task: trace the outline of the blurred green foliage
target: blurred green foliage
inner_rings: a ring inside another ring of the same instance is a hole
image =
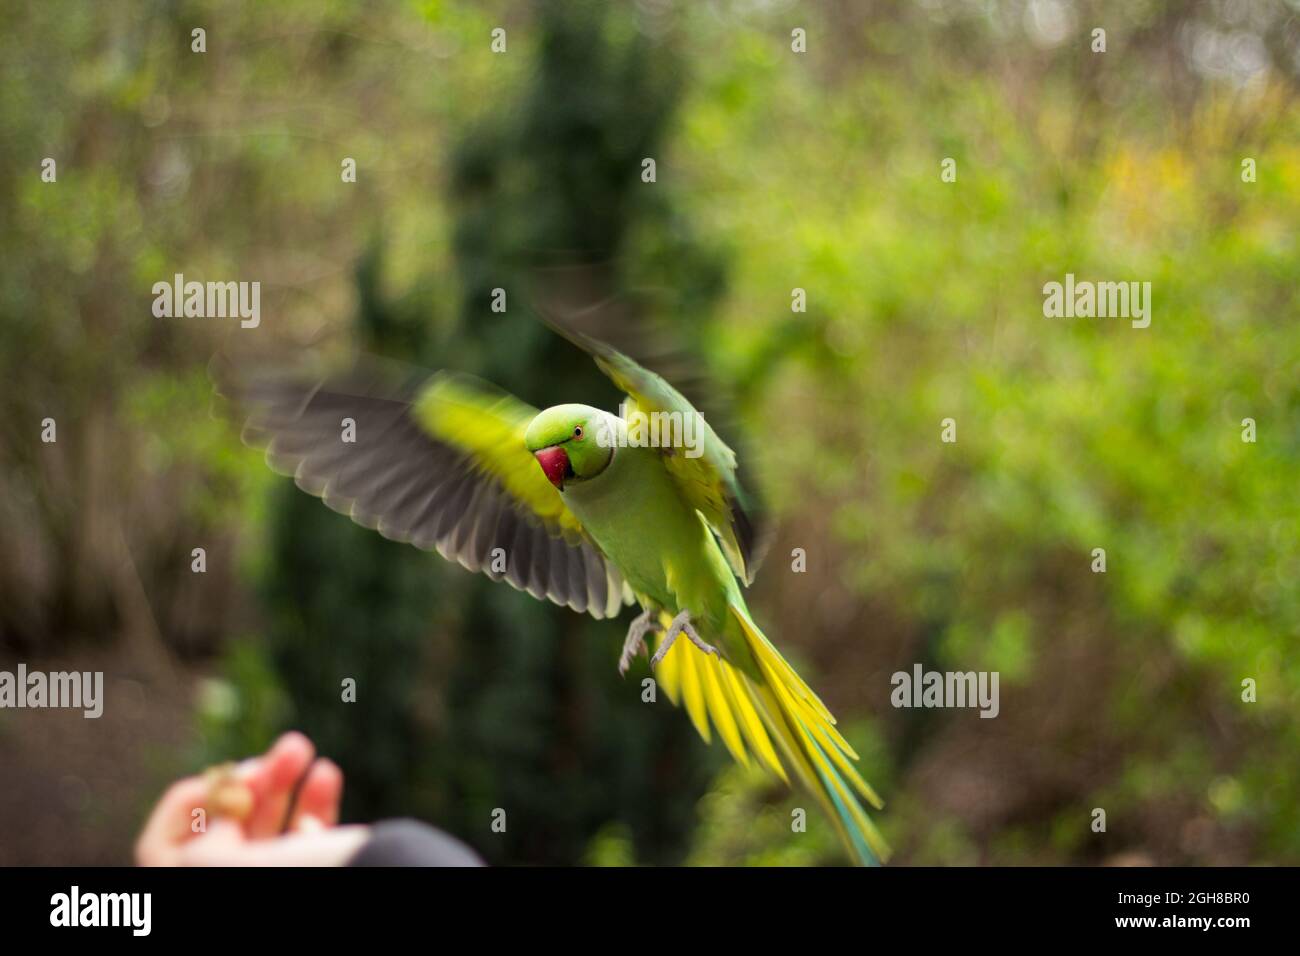
[[[1300,464],[1300,125],[1295,4],[1037,2],[880,4],[290,3],[30,4],[13,12],[0,39],[0,372],[5,383],[0,430],[0,651],[29,657],[92,646],[138,650],[141,633],[193,677],[194,740],[175,768],[249,752],[287,725],[306,729],[349,775],[349,816],[419,815],[462,835],[494,862],[821,863],[841,860],[824,820],[789,826],[804,801],[705,748],[666,703],[647,707],[614,670],[621,625],[579,619],[355,527],[268,472],[210,405],[204,366],[215,350],[249,361],[366,350],[485,375],[539,406],[562,398],[614,403],[608,383],[529,314],[556,295],[620,303],[633,320],[665,324],[739,400],[739,419],[779,528],[752,597],[758,619],[835,710],[889,806],[881,820],[903,863],[1300,862],[1300,512],[1293,503]],[[150,285],[173,275],[262,280],[263,327],[152,318]],[[1001,715],[891,709],[889,676],[912,666],[1001,672]],[[1153,283],[1153,324],[1042,317],[1042,286],[1065,276]],[[46,415],[59,420],[58,447],[35,441]],[[209,549],[209,574],[188,573],[196,542]],[[339,703],[341,677],[358,679],[358,704]],[[487,829],[496,806],[511,813],[506,835]],[[44,156],[58,157],[58,184],[40,182]],[[1090,50],[1092,23],[1107,27],[1107,52]],[[510,295],[506,316],[487,308],[495,287]],[[508,54],[488,49],[495,26],[508,30]],[[189,51],[194,26],[208,29],[207,53]],[[357,159],[358,182],[340,183],[342,158]],[[657,183],[640,182],[644,156],[657,158]],[[807,53],[790,51],[793,27],[807,29]],[[794,547],[807,550],[808,573],[791,573]],[[807,290],[807,313],[790,311],[793,288]],[[939,441],[942,419],[957,421],[958,441]],[[957,160],[957,182],[940,181],[943,158]],[[1258,442],[1241,441],[1243,418],[1256,420]],[[1107,811],[1107,833],[1089,829],[1096,807]],[[162,780],[139,779],[142,807]]]

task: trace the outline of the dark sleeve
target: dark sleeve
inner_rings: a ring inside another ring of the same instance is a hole
[[[409,819],[384,820],[372,826],[369,838],[347,865],[355,867],[368,866],[484,866],[483,862],[469,847],[445,833],[418,821]]]

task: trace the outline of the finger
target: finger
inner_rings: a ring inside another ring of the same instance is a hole
[[[255,805],[246,825],[248,836],[255,838],[262,838],[277,835],[281,832],[296,788],[315,756],[314,744],[300,733],[290,732],[280,737],[261,760],[261,765],[250,781],[255,797]]]
[[[300,829],[302,818],[310,818],[320,822],[324,826],[333,826],[338,823],[343,784],[343,774],[339,767],[331,760],[320,758],[313,763],[303,782],[290,824],[290,830]]]
[[[236,769],[236,777],[251,787],[258,800],[267,798],[278,788],[283,788],[285,778],[293,778],[295,773],[301,773],[298,764],[305,768],[314,756],[314,747],[309,739],[297,732],[289,732],[278,738],[264,754],[244,760]]]
[[[194,835],[195,810],[202,808],[208,791],[204,778],[195,776],[182,779],[171,785],[159,800],[142,830],[135,847],[136,862],[142,866],[158,866],[175,865],[175,850]]]

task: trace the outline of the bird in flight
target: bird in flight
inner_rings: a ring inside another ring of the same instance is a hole
[[[753,579],[758,556],[753,509],[736,476],[736,456],[678,390],[616,349],[573,329],[556,328],[589,355],[627,397],[618,415],[577,403],[539,410],[477,378],[441,371],[413,387],[391,387],[374,374],[358,372],[309,384],[273,378],[218,385],[248,412],[244,440],[266,449],[267,463],[331,507],[390,538],[411,543],[535,596],[599,619],[616,617],[626,604],[640,606],[628,629],[618,664],[621,673],[654,641],[651,665],[660,685],[708,743],[714,730],[737,762],[756,763],[787,783],[798,783],[820,803],[853,860],[864,865],[881,862],[890,851],[862,805],[884,806],[852,764],[859,757],[837,729],[832,714],[756,625],[741,592]],[[692,444],[646,440],[645,421],[697,423]]]

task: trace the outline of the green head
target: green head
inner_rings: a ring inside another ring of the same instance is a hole
[[[578,404],[568,404],[551,407],[540,412],[529,425],[525,437],[527,448],[533,453],[547,477],[556,488],[563,491],[566,480],[585,480],[597,476],[608,466],[613,454],[613,443],[607,440],[609,427],[606,413],[589,406]]]

